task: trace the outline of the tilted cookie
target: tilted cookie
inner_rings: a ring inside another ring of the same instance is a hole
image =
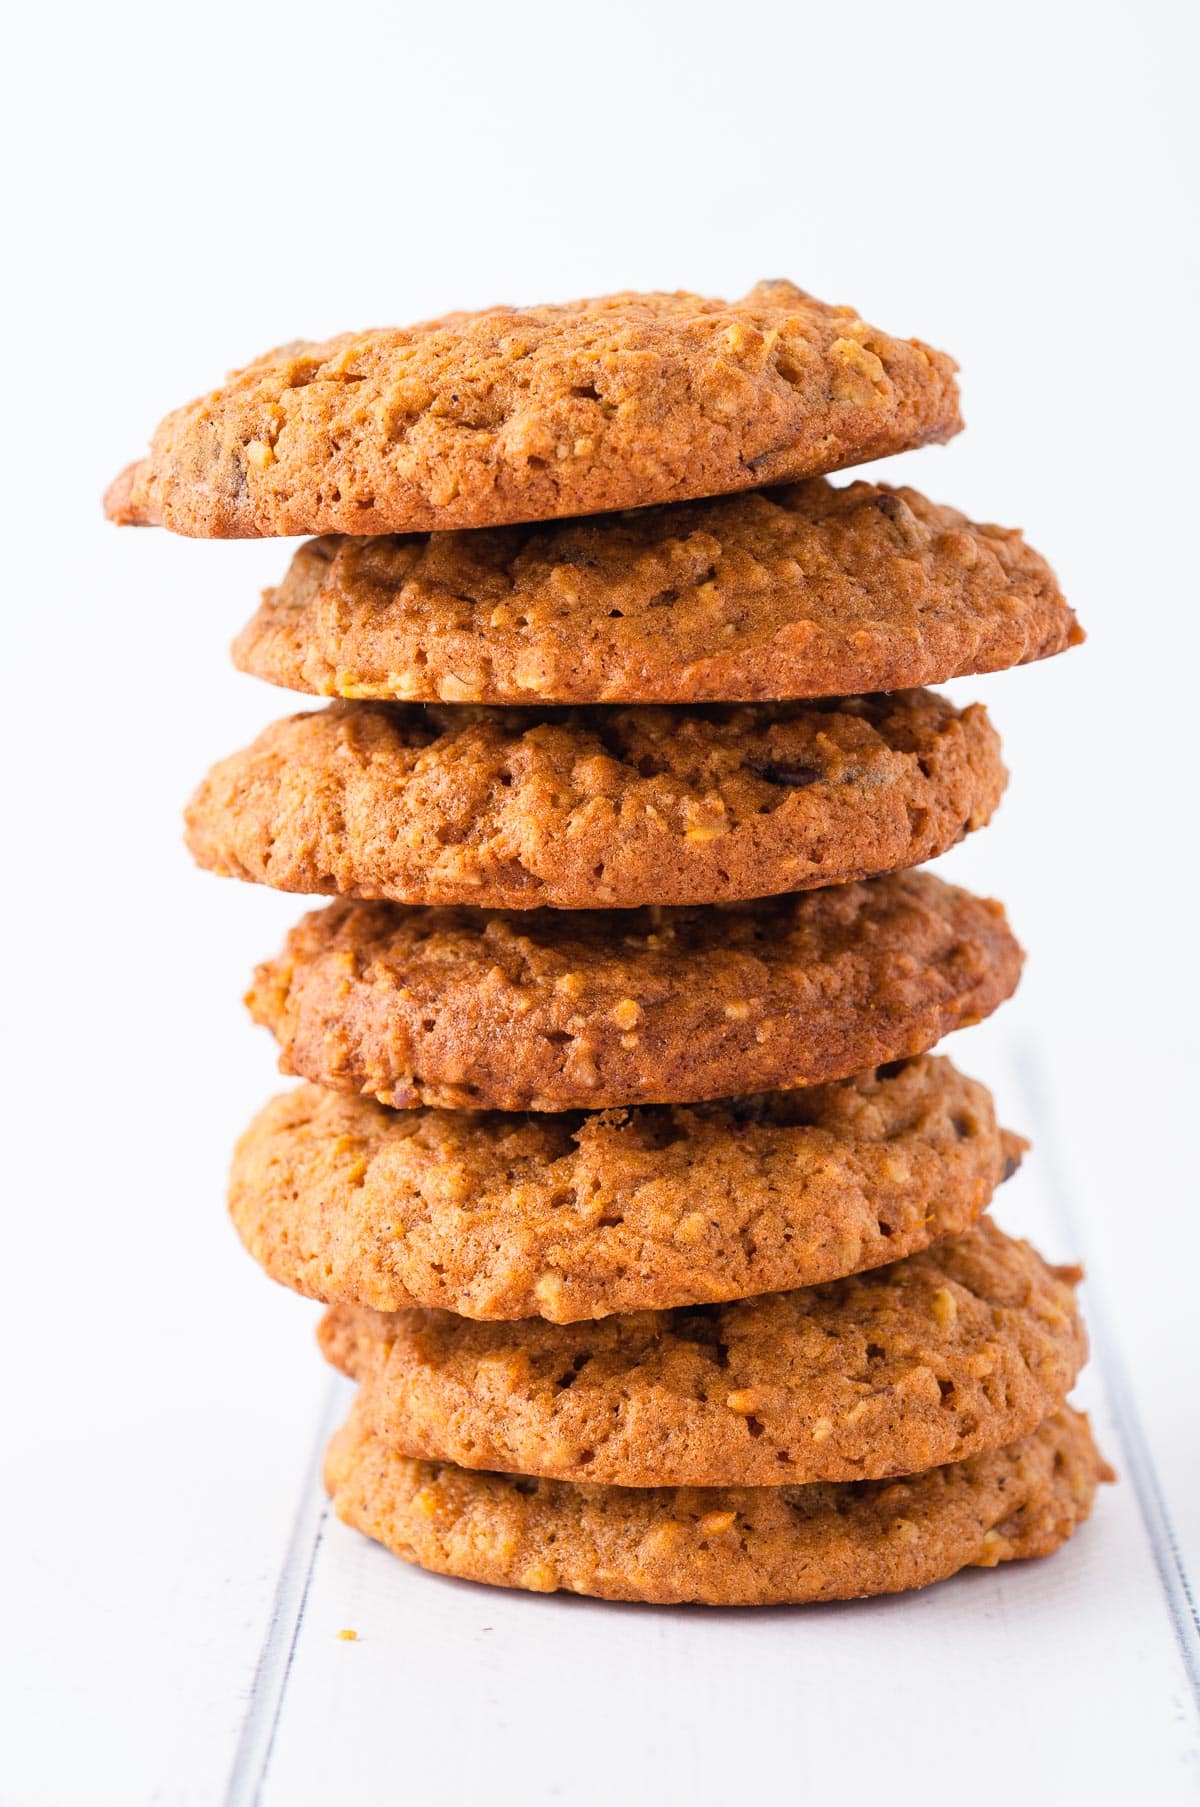
[[[667,709],[509,710],[345,702],[276,722],[248,748],[214,767],[187,807],[187,843],[200,866],[285,890],[501,909],[622,907],[726,902],[839,883],[925,862],[990,820],[1006,779],[996,735],[980,705],[960,711],[932,692],[918,691],[826,702]]]
[[[753,1486],[879,1478],[959,1460],[1023,1437],[1061,1405],[1086,1357],[1086,1338],[1071,1292],[1080,1270],[1049,1267],[1028,1244],[1006,1237],[986,1216],[975,1229],[890,1265],[815,1287],[666,1312],[643,1312],[572,1324],[480,1322],[439,1310],[381,1314],[355,1306],[330,1306],[319,1330],[326,1357],[362,1383],[362,1405],[373,1430],[405,1455],[469,1467],[623,1486]]]
[[[277,1036],[281,1069],[337,1090],[369,1094],[397,1107],[558,1111],[712,1099],[821,1083],[926,1051],[947,1032],[984,1018],[1015,989],[1023,957],[999,906],[918,871],[743,905],[677,910],[492,913],[341,901],[301,919],[277,958],[260,966],[247,1000],[252,1015]]]
[[[816,478],[796,486],[552,524],[403,537],[325,538],[306,543],[233,646],[239,668],[287,689],[328,696],[462,703],[685,703],[819,697],[916,687],[1041,659],[1081,642],[1084,636],[1047,563],[1014,530],[979,524],[912,491],[858,481],[842,488]]]
[[[580,1115],[391,1111],[375,1102],[304,1085],[272,1101],[245,1132],[235,1152],[229,1196],[232,1218],[247,1248],[273,1278],[312,1297],[388,1310],[432,1306],[482,1320],[539,1317],[558,1323],[806,1286],[889,1262],[970,1228],[1018,1161],[1024,1144],[997,1125],[990,1093],[935,1056],[839,1083],[692,1107],[657,1107]]]
[[[896,1593],[944,1579],[962,1568],[1049,1555],[1089,1517],[1097,1485],[1115,1478],[1096,1447],[1085,1416],[1064,1408],[1018,1443],[904,1479],[781,1487],[715,1489],[619,1488],[530,1479],[407,1459],[372,1433],[359,1405],[329,1446],[324,1476],[337,1516],[413,1564],[467,1580],[543,1593],[561,1590],[615,1600],[714,1606],[796,1604]]]
[[[561,305],[452,314],[413,327],[376,329],[316,343],[298,341],[269,352],[211,393],[169,415],[157,428],[148,458],[121,473],[105,500],[111,518],[124,523],[157,523],[201,537],[390,532],[483,526],[620,509],[739,490],[822,473],[951,436],[961,428],[953,360],[916,340],[898,340],[864,322],[852,309],[828,306],[783,280],[762,283],[735,303],[682,293],[619,294]]]

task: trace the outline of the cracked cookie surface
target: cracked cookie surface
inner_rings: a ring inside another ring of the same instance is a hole
[[[186,813],[188,845],[200,866],[289,891],[502,909],[624,907],[728,902],[833,884],[925,863],[989,820],[1006,783],[998,739],[980,705],[960,711],[932,692],[917,691],[833,701],[675,710],[645,708],[554,711],[344,702],[274,723],[249,747],[216,765],[193,796]]]
[[[979,524],[908,489],[858,482],[840,488],[816,478],[791,487],[551,524],[422,536],[325,538],[304,545],[233,646],[239,668],[284,688],[327,696],[458,703],[686,703],[819,697],[911,688],[1017,665],[1064,651],[1084,637],[1048,565],[1014,530]]]
[[[682,293],[619,294],[561,305],[452,314],[413,327],[380,329],[285,345],[233,374],[224,386],[165,417],[146,458],[121,474],[105,498],[110,519],[206,537],[365,533],[476,527],[608,511],[735,491],[827,472],[951,436],[961,428],[953,360],[916,340],[899,340],[865,323],[852,309],[828,306],[783,280],[761,283],[739,302]]]
[[[1023,1141],[998,1127],[990,1093],[935,1056],[845,1082],[700,1106],[542,1115],[389,1110],[375,1102],[304,1085],[271,1101],[238,1142],[230,1184],[230,1211],[243,1242],[272,1278],[314,1298],[387,1310],[432,1306],[482,1320],[539,1317],[558,1322],[728,1299],[814,1284],[894,1260],[971,1227],[1020,1158]]]
[[[815,1287],[666,1312],[639,1312],[573,1324],[477,1322],[443,1311],[375,1312],[351,1305],[328,1308],[319,1336],[326,1357],[358,1381],[370,1428],[403,1454],[467,1467],[624,1486],[755,1486],[881,1478],[956,1461],[1023,1437],[1062,1403],[1086,1357],[1086,1340],[1072,1294],[1080,1270],[1049,1267],[1028,1244],[1009,1238],[985,1217],[974,1230],[884,1267]]]
[[[359,1405],[332,1440],[325,1463],[325,1481],[338,1517],[411,1563],[466,1580],[545,1593],[561,1590],[608,1599],[663,1604],[756,1605],[805,1603],[901,1592],[943,1579],[963,1568],[1049,1555],[1089,1517],[1098,1484],[1115,1478],[1094,1444],[1086,1417],[1068,1408],[1053,1415],[1021,1442],[900,1480],[786,1487],[707,1489],[602,1487],[487,1473],[404,1458],[371,1432]]]
[[[280,1043],[282,1069],[336,1090],[369,1094],[400,1108],[424,1103],[453,1109],[564,1110],[706,1100],[821,1083],[926,1051],[944,1034],[985,1017],[1015,989],[1023,957],[1000,906],[918,871],[741,905],[675,910],[492,913],[341,900],[300,920],[278,957],[259,966],[246,1003]]]

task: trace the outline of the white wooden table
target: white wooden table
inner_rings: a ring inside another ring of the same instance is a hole
[[[268,1385],[280,1409],[267,1417],[219,1407],[180,1426],[160,1414],[115,1436],[107,1450],[73,1442],[70,1426],[9,1484],[28,1514],[26,1560],[11,1562],[3,1607],[6,1729],[0,1748],[0,1800],[7,1807],[136,1807],[139,1802],[277,1807],[397,1798],[456,1803],[482,1790],[489,1802],[705,1804],[757,1793],[929,1803],[970,1770],[970,1798],[981,1807],[1014,1799],[1182,1802],[1194,1798],[1199,1768],[1200,1645],[1187,1567],[1196,1555],[1195,1418],[1181,1441],[1177,1398],[1168,1424],[1140,1401],[1113,1301],[1136,1291],[1110,1216],[1080,1199],[1055,1087],[1033,1052],[985,1028],[958,1057],[996,1085],[1006,1119],[1033,1133],[1036,1152],[997,1203],[1001,1220],[1057,1257],[1081,1255],[1094,1269],[1085,1295],[1095,1355],[1079,1393],[1120,1476],[1076,1539],[1050,1561],[970,1573],[913,1597],[799,1610],[661,1610],[504,1593],[431,1577],[409,1568],[334,1521],[318,1482],[319,1453],[351,1390],[297,1345],[306,1308],[268,1287],[229,1249],[233,1322],[246,1280],[278,1351]],[[59,1540],[52,1558],[35,1550],[50,1524]]]

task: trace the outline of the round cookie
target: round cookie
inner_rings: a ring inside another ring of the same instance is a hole
[[[902,1592],[946,1578],[960,1569],[1046,1555],[1059,1547],[1090,1514],[1097,1485],[1115,1477],[1098,1452],[1085,1416],[1064,1408],[1017,1444],[904,1479],[791,1487],[711,1489],[626,1489],[537,1480],[406,1459],[372,1434],[358,1407],[328,1447],[324,1476],[337,1516],[413,1564],[461,1579],[546,1593],[562,1590],[613,1600],[714,1606],[796,1604]]]
[[[330,1306],[319,1336],[327,1358],[360,1381],[363,1408],[372,1430],[406,1456],[562,1480],[626,1486],[761,1486],[881,1478],[957,1461],[1024,1436],[1062,1403],[1086,1357],[1086,1338],[1072,1295],[1080,1270],[1049,1267],[1028,1244],[1010,1239],[985,1217],[975,1230],[892,1264],[816,1287],[667,1312],[642,1312],[575,1324],[477,1322],[444,1312],[375,1313],[357,1306]]]
[[[460,706],[342,702],[272,724],[250,747],[213,767],[186,810],[188,846],[201,867],[289,891],[502,909],[621,907],[728,902],[838,883],[926,862],[990,819],[1006,782],[997,737],[980,705],[961,711],[931,692],[817,702],[688,709],[491,710]]]
[[[246,1001],[255,1020],[270,1028],[281,1046],[280,1068],[336,1090],[370,1094],[400,1109],[423,1103],[452,1109],[563,1110],[705,1100],[820,1083],[923,1052],[952,1029],[981,1020],[1015,989],[1023,957],[999,906],[918,871],[744,905],[670,911],[489,914],[341,900],[300,920],[277,958],[259,967]]]
[[[545,525],[403,537],[327,538],[305,543],[233,646],[239,668],[284,688],[324,696],[453,703],[685,703],[813,698],[916,687],[1038,660],[1082,642],[1083,634],[1047,563],[1015,531],[975,522],[914,492],[860,481],[839,488],[818,477],[795,486]]]
[[[124,471],[105,497],[109,518],[206,537],[388,532],[484,526],[620,509],[745,489],[825,472],[951,436],[961,428],[953,360],[916,340],[898,340],[781,280],[763,283],[734,303],[683,293],[620,294],[562,305],[451,314],[413,327],[376,329],[316,343],[297,341],[269,352],[214,391],[168,416],[156,431],[148,458]]]
[[[271,1101],[237,1143],[230,1185],[230,1213],[246,1247],[274,1279],[314,1298],[392,1311],[419,1305],[481,1319],[544,1318],[556,1323],[726,1299],[810,1285],[895,1260],[971,1227],[1020,1158],[1024,1142],[998,1128],[989,1091],[933,1056],[843,1082],[709,1105],[543,1116],[427,1111],[393,1112],[375,1102],[304,1085]]]

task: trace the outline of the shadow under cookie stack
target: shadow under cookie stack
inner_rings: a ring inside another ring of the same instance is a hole
[[[289,891],[332,895],[257,972],[248,1004],[303,1084],[268,1105],[238,1144],[230,1194],[236,1229],[270,1276],[327,1305],[320,1346],[360,1387],[325,1467],[338,1515],[413,1563],[475,1581],[649,1602],[796,1603],[913,1589],[967,1567],[1050,1553],[1086,1518],[1106,1466],[1067,1397],[1086,1352],[1069,1270],[1050,1266],[985,1214],[1025,1145],[998,1126],[989,1092],[928,1052],[944,1033],[987,1016],[1015,989],[1022,957],[999,906],[914,870],[990,819],[1006,778],[988,717],[916,687],[1053,655],[1082,637],[1046,563],[1013,531],[978,525],[906,488],[827,482],[825,473],[951,436],[960,426],[952,360],[775,281],[734,304],[662,293],[465,316],[278,349],[168,419],[107,498],[113,519],[215,538],[313,534],[234,647],[241,669],[333,703],[280,722],[210,773],[188,808],[188,843],[202,867]]]

